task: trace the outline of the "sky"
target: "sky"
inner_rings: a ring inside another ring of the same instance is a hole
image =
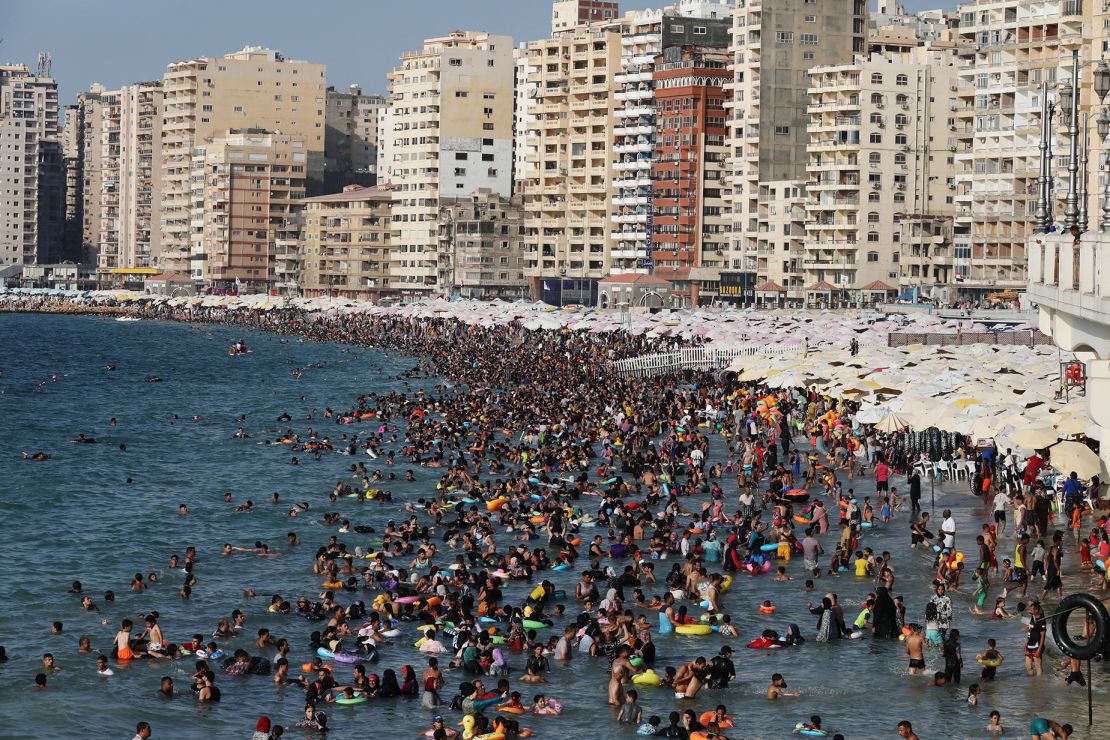
[[[98,81],[109,89],[139,81],[160,79],[168,63],[204,56],[219,56],[248,46],[265,46],[282,51],[286,57],[327,64],[329,84],[341,90],[350,84],[361,84],[365,93],[385,93],[385,73],[394,66],[401,52],[419,48],[424,38],[442,35],[452,30],[481,30],[513,36],[515,43],[549,36],[550,0],[227,0],[0,0],[0,63],[23,63],[33,70],[39,51],[51,53],[62,105],[75,102],[76,95]],[[663,0],[622,0],[621,11],[666,5]],[[927,0],[910,0],[905,4],[912,10],[941,4]]]

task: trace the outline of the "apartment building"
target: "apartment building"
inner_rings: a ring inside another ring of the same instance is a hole
[[[126,270],[139,270],[144,275],[155,269],[160,251],[160,229],[156,221],[156,210],[161,198],[161,134],[163,111],[163,96],[161,79],[129,85],[122,88],[119,95],[120,115],[120,178],[119,267]]]
[[[522,198],[518,196],[507,198],[487,189],[479,189],[469,196],[441,199],[439,219],[440,261],[439,283],[447,294],[472,299],[495,299],[516,300],[527,297],[528,290],[524,272],[524,249],[527,241],[528,229]]]
[[[288,239],[303,207],[306,188],[306,165],[309,147],[303,138],[256,129],[240,130],[231,129],[219,136],[211,137],[195,150],[190,179],[194,185],[191,194],[199,220],[192,255],[193,277],[219,291],[258,292],[276,290],[280,282],[276,264],[279,239]]]
[[[606,22],[616,19],[619,14],[619,3],[611,0],[553,0],[552,5],[551,36],[553,36],[578,26],[599,22]]]
[[[338,91],[331,87],[327,87],[325,118],[324,186],[325,192],[334,193],[349,184],[372,185],[377,182],[378,143],[378,128],[381,110],[386,106],[385,98],[377,95],[364,95],[359,85],[350,85],[346,91]]]
[[[786,300],[804,301],[804,272],[782,272],[800,267],[804,258],[797,239],[769,239],[771,224],[761,220],[763,215],[793,213],[798,200],[792,195],[805,187],[808,139],[808,71],[811,67],[850,63],[856,53],[864,52],[868,13],[867,0],[782,0],[770,4],[757,0],[738,0],[732,16],[733,79],[729,105],[730,157],[732,212],[732,240],[729,253],[729,270],[722,273],[720,282],[733,286],[752,286],[770,281],[787,289]],[[734,301],[746,305],[754,305],[754,293],[731,294]],[[759,200],[775,192],[786,199],[769,203]]]
[[[170,272],[189,274],[196,280],[205,274],[202,230],[205,215],[197,211],[191,198],[194,148],[205,148],[208,139],[222,136],[229,130],[267,130],[304,141],[306,186],[314,193],[322,188],[326,97],[326,65],[286,59],[279,51],[258,47],[251,47],[220,57],[206,57],[169,64],[163,79],[164,109],[161,152],[163,189],[158,218],[161,229],[161,267]]]
[[[65,178],[58,124],[59,117],[57,85],[40,60],[40,69],[33,73],[24,65],[0,65],[0,150],[5,154],[0,160],[0,266],[54,261],[60,257],[65,207]]]
[[[688,299],[688,305],[697,306],[702,299],[712,303],[716,291],[702,297],[700,288],[716,284],[725,261],[730,215],[721,187],[727,181],[726,160],[727,156],[725,102],[725,87],[731,79],[727,51],[704,51],[698,48],[668,47],[660,57],[653,74],[656,116],[655,158],[651,171],[654,192],[651,211],[652,227],[652,262],[657,268],[664,267],[686,272],[692,285],[688,295],[675,290],[672,297]]]
[[[957,78],[955,49],[948,44],[916,48],[906,53],[860,55],[853,64],[814,67],[810,72],[810,114],[808,158],[808,195],[804,266],[807,286],[821,285],[810,298],[820,304],[853,305],[869,302],[879,292],[896,293],[902,281],[904,220],[953,216],[954,136],[950,129],[949,96]],[[942,243],[918,242],[913,266],[906,274],[906,283],[920,285],[922,268],[940,267],[952,259]],[[929,247],[927,259],[921,255],[921,246]]]
[[[480,32],[455,31],[445,36],[425,40],[422,49],[402,55],[400,65],[389,73],[389,119],[392,124],[390,183],[393,187],[392,226],[392,279],[403,299],[417,299],[444,292],[439,284],[438,223],[440,197],[467,196],[482,187],[507,198],[512,188],[514,69],[511,38]]]
[[[390,278],[391,227],[390,218],[392,200],[388,186],[347,185],[341,192],[309,198],[304,200],[301,291],[307,297],[324,295],[377,302],[396,293]]]
[[[63,252],[67,258],[93,267],[97,264],[100,228],[102,181],[105,173],[101,161],[103,135],[106,131],[103,125],[104,107],[115,104],[114,98],[102,85],[93,84],[88,91],[79,92],[76,103],[66,107],[63,141],[65,164],[65,195],[66,205]]]
[[[609,273],[613,226],[613,164],[610,150],[614,137],[617,82],[614,74],[619,68],[624,21],[572,27],[551,38],[528,43],[517,51],[530,72],[528,83],[536,87],[526,133],[531,152],[518,179],[534,240],[526,257],[526,268],[534,293],[542,294],[543,282],[577,296],[571,301],[589,303],[598,280]],[[624,153],[624,148],[616,146],[616,154]]]
[[[616,225],[610,271],[615,274],[630,272],[646,273],[653,268],[651,208],[653,193],[651,169],[655,160],[656,127],[655,66],[665,49],[689,47],[726,50],[729,44],[731,23],[729,3],[700,0],[683,0],[665,8],[630,12],[626,16],[627,28],[621,41],[621,68],[616,80],[622,87],[616,95],[619,104],[615,111],[617,118],[614,146],[614,201]]]
[[[1056,83],[1070,78],[1072,50],[1083,49],[1082,59],[1092,58],[1084,47],[1084,8],[1093,4],[1069,0],[1061,2],[1033,2],[1029,0],[977,0],[959,5],[960,64],[957,90],[953,92],[957,141],[956,164],[955,271],[961,294],[974,299],[996,290],[1022,288],[1026,283],[1025,244],[1034,227],[1039,174],[1042,86],[1046,81],[1054,98]],[[1067,150],[1063,137],[1058,137],[1055,152],[1057,197],[1062,196],[1061,186],[1066,187]],[[1090,65],[1081,80],[1081,108],[1088,110],[1091,104]],[[1062,206],[1055,211],[1059,219]]]

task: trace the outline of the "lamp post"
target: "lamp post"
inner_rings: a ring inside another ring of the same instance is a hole
[[[1041,140],[1039,144],[1040,156],[1040,174],[1038,180],[1038,197],[1035,215],[1035,233],[1046,233],[1053,219],[1051,191],[1051,121],[1054,114],[1055,104],[1049,101],[1048,88],[1048,81],[1043,81],[1041,92]],[[1104,218],[1110,218],[1110,200],[1104,206]]]
[[[1072,70],[1071,81],[1061,86],[1059,93],[1060,106],[1065,113],[1069,140],[1068,183],[1068,189],[1065,201],[1064,222],[1064,230],[1069,230],[1078,224],[1078,197],[1077,192],[1078,170],[1078,107],[1079,91],[1078,87],[1079,73],[1079,53],[1077,48],[1072,55]]]

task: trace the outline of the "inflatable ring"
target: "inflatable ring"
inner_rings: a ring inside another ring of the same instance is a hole
[[[352,698],[342,698],[336,699],[334,703],[344,705],[352,705],[366,703],[367,699],[365,696],[357,696]]]
[[[1102,601],[1093,595],[1086,593],[1075,593],[1065,597],[1059,603],[1055,612],[1051,617],[1051,628],[1054,640],[1062,652],[1069,657],[1079,660],[1090,660],[1101,653],[1106,643],[1110,629],[1110,614]],[[1095,635],[1084,644],[1076,641],[1066,628],[1070,612],[1081,609],[1094,619]]]
[[[487,502],[486,506],[488,511],[493,512],[498,510],[509,501],[506,497],[501,497],[488,502]]]
[[[805,525],[809,525],[813,523],[813,519],[807,519],[800,515],[794,515],[792,520],[796,523]]]
[[[1000,658],[989,659],[983,658],[977,658],[977,662],[984,666],[988,667],[992,667],[996,668],[1002,666],[1002,659]]]
[[[633,675],[632,679],[632,683],[636,685],[647,686],[659,686],[661,683],[661,677],[651,669],[649,669],[642,673]]]
[[[522,626],[526,629],[543,629],[552,626],[550,623],[534,620],[526,619],[522,621]]]
[[[716,719],[716,713],[714,710],[710,710],[703,713],[699,716],[699,722],[703,727],[707,727],[712,722],[717,722],[720,729],[728,729],[733,728],[734,725],[730,717],[726,716],[721,722]]]
[[[675,632],[682,635],[689,636],[705,636],[711,634],[712,630],[710,626],[706,624],[684,624],[675,627]]]
[[[512,714],[519,715],[525,714],[526,710],[522,707],[509,706],[507,705],[505,706],[497,707],[497,711],[500,712]]]
[[[769,606],[759,605],[759,614],[774,614],[777,608],[773,605]]]

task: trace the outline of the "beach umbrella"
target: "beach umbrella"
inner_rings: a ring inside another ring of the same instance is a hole
[[[891,412],[881,419],[876,425],[876,429],[881,432],[888,433],[893,433],[910,426],[908,421],[899,416],[896,412]]]
[[[1045,425],[1040,427],[1027,427],[1014,432],[1010,435],[1010,439],[1016,446],[1031,450],[1042,449],[1051,445],[1059,439],[1059,433]]]
[[[1064,441],[1049,448],[1049,454],[1051,465],[1066,476],[1074,470],[1081,479],[1088,479],[1100,472],[1101,462],[1097,454],[1084,444],[1073,441]]]
[[[1059,419],[1054,426],[1056,432],[1063,436],[1069,436],[1085,433],[1090,422],[1087,418],[1080,416],[1074,416],[1070,414]]]

